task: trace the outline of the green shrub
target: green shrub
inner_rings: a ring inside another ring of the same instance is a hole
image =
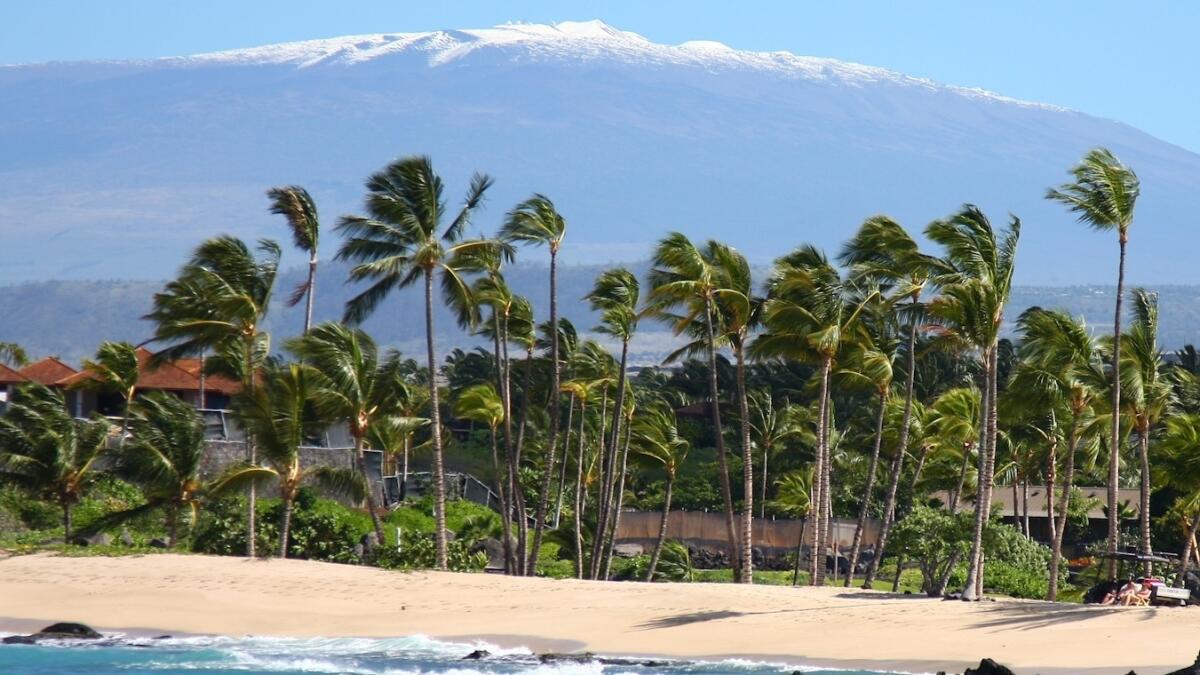
[[[376,548],[367,563],[386,569],[401,569],[405,570],[430,569],[436,567],[436,541],[432,535],[410,530],[402,533],[399,546],[385,545]],[[469,542],[455,540],[447,543],[447,563],[450,571],[482,571],[489,561],[485,552],[472,552]]]

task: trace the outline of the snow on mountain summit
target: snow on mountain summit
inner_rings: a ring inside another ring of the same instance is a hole
[[[275,65],[305,68],[320,66],[351,66],[398,55],[419,55],[430,68],[465,62],[474,56],[512,63],[551,61],[571,63],[690,67],[713,72],[743,71],[763,73],[782,78],[840,82],[853,87],[882,83],[944,91],[972,98],[984,98],[1024,106],[1063,110],[1055,106],[1013,99],[986,90],[944,85],[882,68],[826,58],[799,55],[785,51],[761,52],[736,49],[718,41],[693,40],[674,45],[655,43],[637,33],[620,30],[599,20],[558,22],[551,24],[512,23],[486,28],[407,33],[384,33],[319,39],[160,59],[148,63],[163,66],[252,65]]]

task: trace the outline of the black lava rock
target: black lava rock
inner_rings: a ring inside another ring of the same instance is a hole
[[[969,668],[964,671],[964,675],[1014,675],[1013,671],[1007,667],[997,663],[989,658],[982,659],[978,668]]]
[[[59,622],[46,627],[34,634],[22,636],[9,636],[2,639],[3,644],[33,644],[45,640],[74,639],[84,639],[93,640],[102,638],[102,635],[90,627],[84,624],[68,622]]]
[[[1192,665],[1167,673],[1167,675],[1200,675],[1200,654],[1198,654],[1195,661]]]
[[[464,656],[462,660],[481,660],[485,659],[490,656],[490,652],[486,650],[473,650],[469,655]]]

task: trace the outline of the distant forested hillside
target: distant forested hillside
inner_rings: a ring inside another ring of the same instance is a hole
[[[135,281],[45,281],[0,287],[0,341],[18,342],[33,356],[54,354],[73,362],[93,353],[98,343],[106,339],[139,342],[150,337],[153,328],[139,318],[150,309],[152,296],[161,286],[161,282]],[[1101,286],[1045,287],[1024,286],[1015,288],[1008,315],[1011,322],[1025,308],[1036,305],[1064,309],[1083,316],[1098,333],[1110,330],[1114,288]],[[379,341],[417,356],[421,352],[424,329],[420,291],[415,287],[395,295],[364,325]],[[1155,288],[1161,295],[1162,343],[1171,350],[1200,340],[1200,286],[1165,286]],[[569,266],[560,271],[560,311],[582,331],[592,330],[596,320],[583,299],[603,265]],[[346,267],[328,263],[319,273],[315,314],[318,320],[339,318],[343,304],[355,289],[345,284]],[[298,269],[282,274],[268,328],[276,337],[297,334],[302,323],[301,308],[286,308],[285,299],[302,277]],[[540,317],[546,317],[547,277],[545,265],[528,263],[510,267],[505,271],[514,290],[531,298]],[[654,363],[678,344],[660,323],[646,323],[632,351],[635,363]],[[435,317],[442,351],[457,347],[469,347],[479,343],[458,328],[449,312],[439,311]],[[647,269],[645,262],[629,266],[642,277]]]

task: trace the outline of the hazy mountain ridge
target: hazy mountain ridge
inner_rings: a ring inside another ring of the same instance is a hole
[[[1130,276],[1136,282],[1200,283],[1200,274],[1184,245],[1193,213],[1200,212],[1200,157],[1117,122],[965,88],[941,85],[878,68],[777,52],[755,54],[697,40],[671,47],[593,21],[569,24],[364,36],[139,62],[58,63],[0,67],[0,271],[0,282],[108,277],[161,278],[169,275],[199,239],[217,232],[283,238],[282,223],[267,212],[264,191],[272,185],[300,183],[315,193],[329,232],[338,215],[359,211],[364,177],[400,154],[429,153],[447,180],[447,200],[457,201],[471,172],[483,169],[498,178],[478,227],[491,232],[509,207],[535,190],[550,194],[571,222],[564,257],[575,262],[633,259],[669,229],[730,241],[760,264],[806,240],[833,251],[865,217],[885,211],[916,230],[970,201],[983,206],[998,222],[1011,210],[1025,221],[1017,280],[1029,284],[1102,283],[1112,278],[1115,254],[1112,238],[1090,234],[1042,196],[1090,146],[1107,144],[1138,170],[1146,185],[1130,250]],[[329,259],[338,241],[327,233],[322,257]]]
[[[161,281],[52,281],[0,286],[0,316],[8,317],[0,333],[4,340],[19,342],[33,355],[59,355],[74,363],[92,354],[104,339],[140,342],[152,336],[152,326],[140,319],[150,308],[153,294],[162,288]],[[1009,303],[1007,335],[1020,312],[1033,305],[1065,309],[1084,318],[1098,335],[1111,331],[1114,286],[1043,287],[1017,286]],[[423,354],[424,322],[422,294],[415,287],[392,296],[364,326],[378,341],[415,356]],[[1160,297],[1162,342],[1169,351],[1190,343],[1200,343],[1200,286],[1154,286]],[[582,332],[592,331],[598,320],[583,298],[589,292],[598,273],[609,265],[568,265],[559,270],[560,310]],[[323,267],[319,276],[315,320],[337,319],[354,289],[344,284],[346,267],[333,264]],[[277,342],[301,331],[303,307],[285,308],[286,293],[303,277],[300,268],[282,273],[267,327]],[[530,298],[541,321],[548,314],[547,271],[543,264],[529,263],[509,267],[506,274],[515,291]],[[658,322],[644,321],[630,353],[635,364],[655,363],[680,343]],[[435,319],[441,353],[456,347],[469,348],[483,343],[457,327],[449,312],[439,307]],[[634,263],[627,266],[644,278],[647,263]]]

